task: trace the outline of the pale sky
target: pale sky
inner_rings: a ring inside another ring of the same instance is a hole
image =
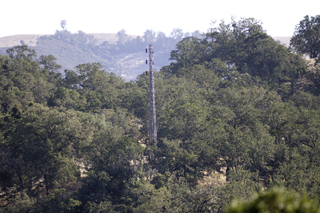
[[[60,20],[67,20],[67,29],[73,33],[81,30],[87,33],[116,33],[122,29],[126,30],[127,34],[136,35],[142,35],[147,29],[151,29],[155,31],[163,31],[168,37],[174,28],[180,28],[185,32],[191,32],[198,30],[205,33],[210,27],[211,20],[217,20],[218,24],[222,18],[229,24],[231,16],[248,18],[251,17],[261,21],[263,27],[267,34],[274,37],[279,36],[292,36],[296,25],[302,20],[305,15],[313,16],[320,15],[320,0],[297,1],[291,0],[218,0],[163,0],[159,1],[143,0],[52,0],[1,0],[1,9],[0,16],[1,22],[0,37],[21,34],[53,34],[58,28],[60,31]]]

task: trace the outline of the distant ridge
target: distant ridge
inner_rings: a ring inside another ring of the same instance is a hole
[[[6,54],[6,50],[11,47],[18,45],[21,45],[21,41],[26,44],[32,49],[36,50],[37,56],[46,55],[50,54],[55,56],[58,64],[62,65],[61,74],[66,69],[73,70],[75,66],[80,64],[97,62],[101,63],[107,72],[113,72],[125,79],[127,81],[133,80],[147,69],[145,62],[146,56],[143,49],[137,52],[115,52],[111,55],[108,53],[109,58],[99,57],[91,52],[58,39],[43,39],[39,40],[40,37],[45,35],[49,36],[54,34],[27,34],[23,35],[17,35],[2,37],[0,39],[0,54]],[[113,33],[91,33],[88,35],[93,35],[95,39],[95,45],[99,45],[106,41],[110,44],[115,44],[118,40],[117,34]],[[166,50],[168,52],[161,51],[156,53],[156,62],[154,66],[155,70],[159,71],[162,67],[171,63],[169,59],[171,50]],[[274,39],[279,41],[282,44],[288,47],[290,43],[290,37],[274,37]],[[135,38],[138,36],[131,35],[127,35],[131,38]],[[175,48],[175,44],[172,44],[171,49]]]
[[[117,34],[113,33],[88,33],[89,35],[93,35],[96,40],[96,45],[98,45],[106,41],[109,43],[114,44],[118,41],[118,39]],[[127,35],[131,38],[134,39],[138,36],[134,35]]]
[[[5,47],[11,47],[22,44],[19,42],[22,40],[29,46],[36,46],[37,41],[40,37],[46,35],[50,35],[48,34],[22,34],[20,35],[15,35],[3,37],[0,38],[0,48]]]
[[[0,48],[7,47],[11,47],[22,44],[19,42],[22,40],[29,46],[36,46],[37,41],[41,36],[48,35],[54,35],[52,34],[22,34],[20,35],[14,35],[10,36],[0,37]],[[89,35],[93,35],[96,40],[96,45],[98,45],[106,41],[109,43],[114,44],[118,41],[118,38],[116,33],[88,33]],[[276,40],[281,41],[279,42],[287,47],[289,47],[291,37],[272,37]],[[129,35],[130,37],[134,38],[138,37],[135,35]]]
[[[0,48],[7,47],[11,47],[22,44],[19,42],[22,40],[29,46],[36,46],[37,40],[42,36],[47,35],[49,36],[54,34],[22,34],[20,35],[14,35],[10,36],[0,37]],[[89,35],[93,35],[96,40],[96,45],[98,45],[106,41],[111,44],[115,44],[118,40],[117,34],[113,33],[88,33]],[[138,36],[134,35],[127,35],[132,38],[136,38]]]

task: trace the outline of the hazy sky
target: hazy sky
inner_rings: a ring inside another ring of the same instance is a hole
[[[168,37],[174,28],[180,28],[185,32],[191,32],[198,30],[205,33],[209,27],[212,20],[217,20],[218,24],[222,18],[229,23],[231,16],[248,18],[251,17],[261,21],[264,28],[269,35],[274,36],[292,36],[295,26],[306,15],[313,16],[320,15],[320,0],[297,1],[287,0],[187,0],[163,0],[159,1],[141,0],[52,0],[1,0],[1,9],[0,16],[1,22],[0,37],[21,34],[53,34],[55,30],[60,29],[60,21],[64,19],[67,21],[67,29],[72,32],[76,32],[81,30],[87,33],[115,33],[124,28],[128,34],[137,35],[141,35],[148,29],[152,29],[155,31],[164,31]]]

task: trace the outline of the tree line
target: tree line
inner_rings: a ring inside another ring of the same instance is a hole
[[[160,31],[156,32],[151,29],[146,30],[143,34],[143,36],[129,36],[124,28],[116,33],[117,41],[114,43],[105,41],[101,44],[97,45],[93,35],[87,34],[81,30],[76,33],[72,33],[66,29],[67,22],[63,19],[60,23],[62,30],[56,30],[55,34],[51,37],[61,40],[65,41],[79,47],[84,48],[89,48],[95,54],[99,56],[102,54],[116,54],[120,52],[130,53],[133,52],[140,52],[146,45],[153,44],[158,51],[171,51],[175,47],[176,43],[183,39],[183,38],[192,36],[195,37],[202,37],[202,33],[198,30],[191,33],[189,32],[183,32],[183,30],[179,28],[174,28],[168,37],[164,32]],[[47,39],[47,36],[44,36],[43,39]]]

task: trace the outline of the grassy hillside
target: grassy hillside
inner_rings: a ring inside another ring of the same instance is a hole
[[[64,69],[68,69],[72,70],[78,64],[98,62],[101,63],[108,72],[114,72],[121,75],[125,78],[130,75],[132,78],[137,75],[137,72],[132,73],[132,72],[128,75],[122,73],[128,68],[137,67],[134,63],[132,65],[127,63],[125,58],[120,54],[117,58],[121,62],[114,62],[112,58],[108,60],[99,57],[94,54],[88,49],[84,49],[64,41],[57,39],[53,38],[52,35],[34,34],[28,35],[17,35],[4,37],[0,38],[0,54],[6,54],[6,50],[11,47],[18,45],[22,45],[20,41],[22,41],[33,49],[35,49],[37,53],[38,57],[42,55],[54,55],[57,59],[57,63],[62,66],[61,73]],[[111,44],[115,44],[119,38],[115,34],[109,33],[96,33],[92,34],[95,40],[95,45],[99,45],[103,43],[103,42],[107,42]]]
[[[96,41],[97,46],[98,45],[101,44],[106,41],[109,43],[115,44],[118,40],[117,34],[113,33],[89,33],[89,35],[93,35]],[[129,36],[129,37],[134,38],[135,38],[138,36],[130,35]]]
[[[5,47],[12,47],[18,45],[20,45],[20,41],[22,40],[29,46],[36,46],[36,44],[40,37],[46,35],[48,35],[49,36],[53,34],[23,34],[19,35],[14,35],[10,36],[0,37],[0,48]],[[118,39],[118,37],[113,33],[92,33],[88,35],[93,35],[96,40],[97,43],[95,44],[100,44],[106,41],[110,43],[116,43]],[[137,36],[132,36],[135,37]]]
[[[37,40],[42,36],[46,34],[24,34],[22,35],[17,35],[2,37],[0,39],[0,48],[6,48],[15,46],[21,44],[20,41],[24,41],[28,46],[36,46]]]
[[[97,57],[92,53],[89,51],[84,51],[84,50],[80,48],[62,41],[49,37],[49,40],[39,40],[34,48],[39,56],[42,55],[50,55],[48,54],[54,55],[57,59],[58,64],[60,64],[63,68],[64,69],[70,69],[72,70],[76,65],[86,63],[90,63],[99,62],[102,64],[107,65],[108,61],[102,59]]]
[[[149,68],[145,63],[145,61],[148,56],[144,51],[145,43],[136,44],[132,42],[131,46],[117,46],[118,37],[117,34],[109,33],[94,33],[86,35],[93,36],[94,47],[98,48],[101,53],[97,54],[87,47],[82,47],[53,37],[53,35],[34,34],[9,36],[0,38],[0,54],[5,54],[7,49],[7,48],[22,44],[19,42],[22,41],[29,46],[36,50],[38,57],[42,55],[54,55],[57,59],[57,63],[62,66],[61,73],[65,69],[73,70],[75,66],[79,64],[97,62],[101,63],[106,71],[113,72],[128,81],[133,80],[139,75]],[[170,64],[169,58],[170,56],[170,51],[175,48],[175,42],[171,42],[167,49],[158,50],[156,45],[154,59],[155,60],[154,69],[158,71],[162,67]],[[278,37],[273,38],[288,47],[290,43],[290,37]],[[128,40],[135,41],[139,36],[127,35]],[[106,47],[104,44],[108,45],[107,49],[102,49]],[[110,49],[110,47],[117,48],[119,49]],[[132,50],[132,45],[136,49]]]
[[[105,70],[109,72],[113,72],[126,80],[126,81],[133,80],[144,71],[148,69],[148,65],[145,64],[145,61],[148,56],[145,52],[145,45],[141,42],[139,49],[136,45],[132,45],[137,49],[133,50],[129,50],[124,46],[117,46],[118,37],[116,34],[108,33],[94,33],[86,35],[93,36],[94,47],[86,47],[61,40],[56,38],[52,35],[39,35],[35,34],[25,35],[17,35],[4,37],[0,38],[0,54],[6,54],[6,50],[11,47],[18,45],[22,45],[20,41],[22,41],[33,49],[35,49],[39,58],[42,55],[54,55],[57,59],[57,63],[62,66],[61,73],[65,69],[73,70],[78,64],[98,62],[102,64]],[[162,50],[163,51],[156,50],[154,69],[159,71],[162,66],[168,65],[171,48],[166,51]],[[137,38],[137,36],[129,35],[126,38],[131,41]],[[175,43],[173,43],[172,48],[174,47]],[[110,46],[114,48],[110,50]],[[107,44],[107,49],[104,48]],[[91,49],[94,48],[95,52]]]

